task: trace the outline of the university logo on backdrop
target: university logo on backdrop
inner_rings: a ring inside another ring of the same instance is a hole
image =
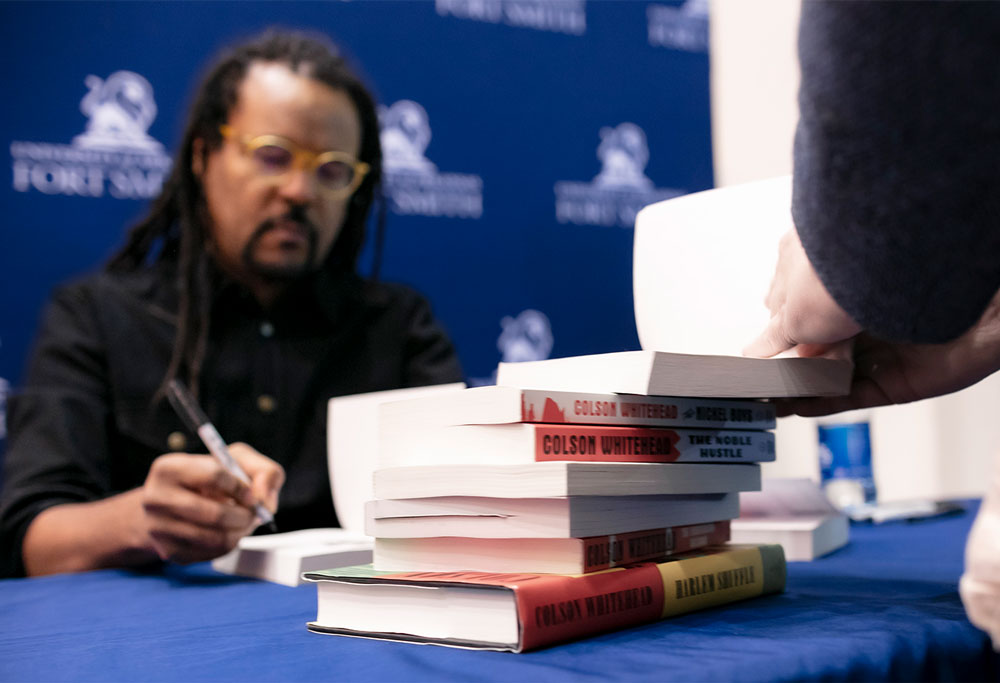
[[[441,173],[425,154],[431,139],[431,130],[427,113],[420,104],[409,100],[399,100],[389,107],[379,106],[380,138],[383,154],[384,183],[390,209],[396,214],[452,217],[479,219],[483,211],[483,183],[480,176],[460,173]]]
[[[109,196],[120,199],[148,199],[158,195],[163,181],[171,166],[171,160],[160,143],[147,134],[147,130],[155,119],[157,112],[151,84],[139,74],[125,70],[114,72],[106,80],[90,74],[85,80],[88,91],[80,101],[80,109],[88,119],[84,132],[74,137],[71,145],[18,141],[11,142],[13,189],[19,192],[37,191],[49,195],[71,195],[89,197]]]
[[[500,321],[501,332],[497,339],[497,348],[501,355],[500,362],[516,362],[546,360],[550,357],[554,344],[554,337],[550,320],[546,314],[534,309],[525,309],[515,316],[504,316]],[[468,386],[480,386],[496,384],[496,368],[489,377],[470,377],[466,379]]]
[[[434,0],[437,14],[444,16],[451,16],[462,19],[574,35],[583,35],[586,30],[586,16],[584,0]]]
[[[680,7],[657,5],[648,5],[647,10],[647,29],[648,41],[650,45],[691,52],[707,53],[709,48],[709,15],[708,0],[688,0]]]
[[[500,321],[502,331],[497,341],[497,348],[501,352],[501,362],[515,362],[543,360],[548,359],[554,344],[554,339],[549,318],[543,312],[533,309],[526,309],[515,317],[505,316]]]
[[[651,179],[644,174],[649,158],[649,153],[646,135],[640,127],[625,121],[614,128],[605,127],[600,130],[601,141],[596,152],[603,167],[591,182],[559,181],[555,183],[556,217],[559,223],[588,225],[632,227],[637,213],[643,206],[683,194],[682,190],[670,188],[657,188]]]

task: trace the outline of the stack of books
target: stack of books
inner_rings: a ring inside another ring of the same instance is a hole
[[[375,538],[373,565],[307,573],[319,586],[319,616],[308,626],[314,631],[479,648],[520,651],[784,589],[785,561],[780,545],[729,546],[730,520],[739,516],[739,492],[760,489],[760,462],[774,460],[774,408],[759,397],[838,393],[850,379],[825,359],[745,359],[630,352],[500,366],[497,386],[476,388],[383,404],[379,416],[379,466],[374,477],[375,499],[366,504],[366,532]]]

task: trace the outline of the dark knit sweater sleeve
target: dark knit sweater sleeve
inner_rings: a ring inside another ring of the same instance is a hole
[[[831,296],[861,325],[874,334],[897,341],[942,342],[956,337],[973,325],[1000,286],[1000,2],[832,2],[809,0],[803,3],[798,46],[801,64],[800,119],[795,138],[793,216],[805,251]]]

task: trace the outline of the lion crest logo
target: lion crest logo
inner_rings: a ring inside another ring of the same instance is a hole
[[[533,309],[526,309],[515,317],[505,316],[501,321],[502,332],[497,341],[497,347],[501,353],[503,362],[513,362],[543,360],[549,358],[554,342],[550,321],[544,313]]]
[[[640,127],[632,123],[625,122],[614,128],[605,127],[600,130],[601,142],[596,153],[602,164],[602,169],[594,179],[596,185],[608,188],[621,188],[646,190],[653,188],[653,182],[644,173],[644,169],[649,159],[649,153],[646,135]]]
[[[94,75],[88,75],[84,81],[89,90],[80,103],[81,110],[89,119],[84,133],[75,137],[73,141],[74,146],[82,148],[115,151],[161,152],[164,147],[146,132],[156,117],[157,109],[153,96],[153,88],[145,78],[133,72],[122,70],[111,74],[106,80]]]
[[[380,138],[383,154],[383,162],[388,170],[398,170],[422,172],[433,172],[437,168],[424,154],[431,138],[431,131],[427,113],[421,105],[411,100],[399,100],[389,107],[379,106]]]

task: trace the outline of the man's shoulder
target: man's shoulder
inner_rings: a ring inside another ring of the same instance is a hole
[[[81,304],[85,302],[96,302],[102,305],[107,305],[113,302],[136,302],[164,304],[169,297],[163,274],[155,269],[143,269],[127,272],[108,271],[103,269],[78,276],[56,286],[53,290],[53,300],[73,304]]]
[[[412,326],[414,320],[422,320],[432,315],[430,302],[427,297],[411,286],[401,283],[365,280],[359,279],[356,283],[354,300],[361,315],[372,324],[377,320],[384,324],[407,327]]]
[[[394,306],[412,305],[425,302],[426,298],[413,287],[400,283],[364,280],[360,284],[360,297],[367,303],[377,305]]]

